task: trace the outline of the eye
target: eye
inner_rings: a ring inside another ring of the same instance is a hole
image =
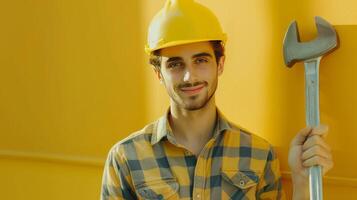
[[[183,66],[183,63],[181,62],[171,62],[166,66],[169,68],[175,68]]]
[[[195,61],[196,64],[207,63],[208,61],[208,59],[206,58],[197,58]]]

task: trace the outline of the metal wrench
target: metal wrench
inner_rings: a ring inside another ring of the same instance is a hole
[[[293,21],[290,25],[285,35],[283,47],[284,59],[285,63],[288,67],[292,67],[297,62],[304,61],[305,69],[305,78],[306,112],[306,123],[308,126],[315,127],[320,124],[319,105],[319,66],[322,56],[336,49],[338,43],[336,31],[329,23],[320,17],[315,17],[316,26],[318,31],[318,37],[312,41],[306,42],[300,42],[300,39],[296,21]],[[309,169],[310,199],[313,200],[323,200],[322,185],[322,172],[321,166],[314,166]]]

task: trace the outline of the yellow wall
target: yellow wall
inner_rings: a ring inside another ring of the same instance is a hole
[[[149,67],[143,50],[147,25],[154,14],[163,4],[164,0],[121,1],[47,1],[23,2],[9,1],[0,6],[0,133],[0,199],[98,199],[103,164],[107,151],[115,142],[160,116],[168,106],[167,95]],[[287,153],[289,141],[304,124],[304,90],[303,69],[300,63],[290,70],[284,66],[282,58],[282,39],[288,24],[293,19],[297,18],[303,39],[312,39],[315,35],[313,16],[320,15],[335,25],[340,37],[341,45],[337,51],[323,59],[321,65],[321,121],[329,125],[331,130],[327,139],[333,149],[335,166],[325,179],[325,199],[350,199],[357,196],[357,159],[356,155],[357,129],[357,80],[357,62],[354,58],[357,45],[357,4],[354,0],[277,1],[199,0],[217,13],[228,36],[227,55],[225,71],[220,80],[217,96],[218,105],[228,118],[269,140],[277,149],[280,157],[286,192],[290,192],[287,162]]]
[[[146,113],[145,94],[146,89],[142,64],[137,61],[142,59],[143,44],[137,39],[141,37],[141,5],[139,1],[93,1],[89,0],[71,1],[54,0],[56,1],[2,1],[0,8],[0,160],[0,199],[98,199],[100,190],[103,162],[110,147],[117,141],[145,124]]]

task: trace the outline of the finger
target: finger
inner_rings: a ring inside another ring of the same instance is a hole
[[[333,160],[327,160],[325,165],[322,165],[323,175],[325,175],[328,171],[332,169],[334,165]]]
[[[312,157],[317,156],[324,157],[322,158],[332,159],[332,155],[329,151],[322,147],[318,145],[316,145],[312,147],[304,151],[303,150],[302,157],[301,157],[303,161],[304,161]]]
[[[315,156],[309,159],[308,159],[302,163],[304,167],[309,168],[317,165],[322,167],[322,173],[325,174],[332,168],[334,164],[332,160],[331,159],[327,159],[319,156]]]
[[[300,130],[296,136],[294,138],[291,143],[291,146],[300,145],[304,144],[305,141],[307,136],[311,133],[312,129],[312,127],[305,127],[304,129]]]
[[[329,127],[327,125],[321,124],[318,126],[313,128],[311,134],[312,135],[319,135],[325,137],[327,136],[329,129]]]
[[[318,165],[319,166],[323,166],[328,168],[332,166],[331,163],[332,165],[332,161],[333,160],[329,159],[319,156],[314,156],[302,162],[302,165],[305,167],[310,167]]]
[[[309,136],[304,143],[302,148],[303,150],[304,151],[316,145],[318,145],[330,152],[331,150],[331,148],[321,136],[317,135],[312,135],[314,136]]]

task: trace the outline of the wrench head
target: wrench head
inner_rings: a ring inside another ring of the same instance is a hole
[[[296,62],[303,61],[322,56],[335,49],[338,44],[338,40],[336,32],[334,28],[327,21],[320,17],[316,16],[315,19],[315,23],[317,28],[318,34],[317,38],[311,41],[305,42],[300,42],[300,39],[296,20],[290,24],[288,29],[285,35],[283,45],[283,51],[285,64],[289,67],[292,67]]]

